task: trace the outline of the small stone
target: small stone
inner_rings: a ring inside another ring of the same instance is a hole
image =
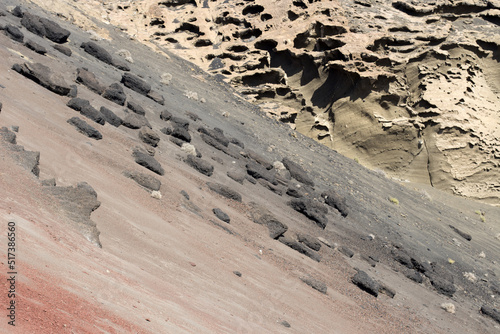
[[[348,257],[351,258],[354,256],[354,252],[350,249],[344,246],[340,246],[338,250],[343,254]]]
[[[233,272],[236,276],[240,277],[243,275],[238,271],[233,271]]]
[[[454,304],[450,303],[443,303],[439,306],[442,306],[440,307],[449,313],[454,314],[455,314],[456,309]]]
[[[327,288],[326,284],[320,281],[313,278],[308,277],[304,277],[300,279],[305,283],[310,286],[314,289],[324,294],[328,293],[327,292]]]
[[[225,222],[229,224],[230,222],[230,217],[224,212],[220,209],[219,208],[215,208],[212,210],[216,217]]]
[[[160,191],[152,191],[151,193],[151,197],[159,200],[160,199],[162,198],[162,195]]]
[[[292,326],[286,321],[284,319],[281,323],[281,325],[282,325],[287,328],[289,328]]]

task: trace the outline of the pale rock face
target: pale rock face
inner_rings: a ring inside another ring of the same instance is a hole
[[[32,0],[49,11],[56,8],[59,13],[102,38],[107,38],[107,31],[97,31],[88,17],[93,17],[120,27],[134,38],[156,49],[156,44],[166,47],[211,73],[221,75],[252,101],[262,106],[269,116],[290,124],[294,128],[349,157],[356,158],[369,167],[380,169],[397,178],[427,183],[454,193],[500,205],[500,128],[498,107],[500,103],[500,42],[496,23],[500,16],[500,4],[496,1],[475,1],[463,2],[440,0],[432,2],[374,1],[325,1],[257,0],[249,2],[177,0],[97,1]]]

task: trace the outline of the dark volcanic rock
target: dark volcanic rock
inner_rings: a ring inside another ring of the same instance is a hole
[[[243,149],[244,149],[245,146],[244,143],[239,140],[240,139],[234,138],[230,138],[230,143],[234,144],[234,145],[238,146]]]
[[[172,131],[172,128],[169,128],[165,127],[159,130],[166,135],[171,135]],[[178,146],[180,146],[179,144]]]
[[[16,133],[13,132],[6,127],[2,127],[1,129],[0,127],[0,135],[2,138],[2,140],[8,143],[15,145],[17,144],[17,139]]]
[[[345,198],[343,197],[334,190],[330,189],[329,191],[325,191],[320,195],[325,199],[325,203],[330,206],[333,207],[339,211],[343,217],[347,216],[349,212],[346,202]]]
[[[367,273],[361,270],[358,270],[357,274],[352,278],[352,282],[356,285],[361,289],[376,297],[377,297],[380,289],[380,284],[374,280],[370,277],[369,277]]]
[[[190,122],[187,119],[175,116],[171,116],[169,120],[175,126],[181,127],[187,130],[189,130],[189,126]]]
[[[253,222],[263,225],[267,227],[269,231],[269,236],[273,239],[277,239],[285,233],[288,229],[288,227],[277,219],[270,211],[254,202],[249,202],[250,210],[250,215]]]
[[[151,126],[145,116],[140,115],[133,113],[128,113],[122,121],[122,125],[128,128],[135,129],[139,129],[144,126],[151,128]]]
[[[112,65],[112,61],[113,61],[111,54],[104,48],[100,46],[96,43],[92,41],[88,41],[90,42],[85,42],[81,44],[81,48],[83,48],[85,52],[86,52],[94,57],[99,60],[107,64]]]
[[[137,150],[134,150],[133,155],[134,158],[136,163],[160,175],[164,175],[164,170],[160,163],[155,159],[151,156],[145,153],[141,152]]]
[[[67,96],[73,98],[77,97],[78,93],[78,87],[75,85],[71,85],[70,87],[70,91]]]
[[[213,165],[212,165],[206,161],[200,158],[195,157],[192,155],[188,155],[185,161],[187,164],[195,169],[199,172],[205,175],[210,176],[213,174],[214,169]]]
[[[418,272],[414,270],[412,270],[406,274],[406,277],[414,281],[419,284],[423,282],[423,275]]]
[[[23,64],[14,64],[12,68],[17,72],[32,80],[37,83],[55,93],[64,96],[70,94],[71,88],[65,81],[61,75],[52,72],[49,67],[39,63],[25,63]]]
[[[25,12],[21,21],[21,24],[29,31],[42,37],[45,37],[50,40],[56,43],[62,44],[66,42],[70,36],[70,32],[59,25],[53,21],[46,18],[40,17],[36,15]]]
[[[0,112],[1,112],[3,105],[0,101]]]
[[[212,137],[203,133],[200,136],[203,141],[209,145],[219,150],[224,152],[226,149],[226,147],[218,141]]]
[[[201,133],[200,137],[204,142],[213,147],[223,152],[231,157],[235,159],[239,159],[240,158],[240,154],[231,147],[226,147],[223,145],[218,141],[212,137],[207,135],[203,133]]]
[[[27,30],[39,36],[44,37],[46,32],[45,27],[41,21],[39,16],[31,14],[32,13],[25,12],[22,16],[21,23]]]
[[[277,185],[278,184],[276,180],[275,173],[274,171],[270,171],[261,165],[257,163],[250,161],[247,165],[246,163],[247,173],[256,179],[260,179],[261,178],[275,185]]]
[[[245,179],[246,173],[241,169],[233,169],[229,171],[228,170],[227,175],[228,177],[241,184],[243,184],[243,182]]]
[[[154,147],[157,147],[158,143],[160,140],[160,138],[157,133],[152,130],[146,126],[145,126],[140,129],[140,130],[138,135],[142,142],[143,142]]]
[[[184,127],[176,126],[172,129],[171,136],[172,136],[186,142],[191,142],[191,138],[192,140],[190,133]]]
[[[146,96],[155,102],[161,105],[164,105],[165,103],[165,98],[159,93],[153,90],[151,90]]]
[[[264,179],[261,178],[257,180],[258,183],[264,187],[280,196],[284,195],[283,194],[283,190],[281,187],[273,185],[273,184],[269,182]]]
[[[229,145],[229,139],[225,137],[222,130],[216,128],[216,129],[211,130],[204,127],[198,127],[198,132],[205,134],[211,137],[217,141],[221,144],[226,147]]]
[[[35,42],[31,40],[27,40],[25,43],[25,46],[30,49],[42,55],[45,55],[47,52],[46,48]]]
[[[117,104],[122,106],[125,105],[126,95],[121,85],[117,83],[113,83],[107,88],[106,88],[102,94],[103,97]]]
[[[245,179],[249,182],[253,184],[257,184],[257,180],[255,179],[251,176],[247,174],[245,175]]]
[[[93,91],[100,95],[104,92],[105,88],[98,80],[93,73],[84,68],[78,68],[77,71],[77,76],[76,81],[84,85],[92,91]]]
[[[151,90],[151,85],[137,76],[130,73],[124,73],[122,77],[121,82],[122,83],[127,87],[143,95],[147,95]]]
[[[80,112],[80,114],[90,119],[99,124],[103,125],[105,124],[105,120],[101,113],[96,109],[91,106],[88,100],[86,100],[79,98],[74,98],[69,101],[68,100],[67,106],[75,110]]]
[[[60,43],[58,44],[66,43],[71,33],[67,30],[63,28],[58,24],[48,19],[32,14],[25,12],[22,19],[21,18],[21,23],[25,28],[33,33],[42,37],[45,37],[55,43]]]
[[[286,320],[282,320],[280,324],[287,328],[290,328],[291,326]]]
[[[432,277],[431,279],[431,283],[432,285],[437,291],[439,293],[449,297],[452,297],[455,292],[456,292],[456,288],[454,284],[442,278],[438,277]]]
[[[288,203],[293,209],[303,214],[310,219],[316,222],[318,226],[324,229],[328,222],[326,215],[328,211],[327,207],[320,203],[309,198],[301,198],[299,199],[293,199]]]
[[[127,107],[131,110],[137,114],[141,115],[145,115],[146,114],[145,110],[142,106],[137,103],[133,101],[127,101]]]
[[[57,44],[53,46],[54,49],[65,55],[69,57],[72,55],[72,50],[68,47],[61,45]]]
[[[189,201],[190,200],[190,196],[189,195],[186,191],[182,190],[181,190],[180,194],[187,200]]]
[[[130,71],[130,68],[126,61],[122,59],[113,57],[111,66],[112,65],[118,69],[124,71]]]
[[[70,35],[70,32],[59,25],[53,21],[50,20],[42,17],[40,21],[45,29],[45,37],[53,42],[61,44],[66,43]],[[25,19],[26,15],[22,18]]]
[[[167,110],[163,110],[160,114],[160,119],[164,120],[165,121],[169,121],[171,119],[172,115],[172,113],[171,113]]]
[[[314,289],[324,294],[327,294],[327,288],[326,284],[320,281],[313,278],[307,277],[302,277],[301,280],[308,285]]]
[[[321,247],[321,245],[320,241],[316,238],[310,235],[302,233],[297,233],[297,237],[298,241],[304,244],[310,248],[316,251],[319,251]]]
[[[100,233],[97,228],[96,225],[90,218],[91,213],[99,207],[101,203],[97,199],[97,194],[91,186],[85,182],[81,182],[75,187],[44,187],[43,190],[57,198],[65,211],[67,216],[77,224],[81,233],[92,243],[102,248],[99,238]]]
[[[280,236],[278,240],[282,243],[300,253],[303,254],[316,261],[319,262],[321,261],[321,256],[317,253],[298,242],[294,240],[288,238],[284,236]]]
[[[299,198],[304,197],[306,192],[301,188],[294,186],[296,185],[291,185],[287,188],[286,193],[286,194],[290,196],[290,197]]]
[[[219,183],[208,182],[206,183],[209,189],[215,192],[224,197],[240,202],[242,201],[242,198],[240,194],[229,187]]]
[[[354,252],[350,249],[348,247],[342,246],[338,248],[339,251],[346,256],[350,258],[352,258],[354,256]]]
[[[264,157],[258,153],[252,150],[246,150],[246,154],[248,157],[264,167],[265,168],[269,170],[273,169],[273,165]]]
[[[102,134],[97,130],[84,121],[77,117],[73,117],[69,119],[66,122],[72,125],[81,133],[85,135],[90,138],[98,140],[102,139]]]
[[[153,191],[157,191],[160,190],[161,185],[161,181],[154,177],[153,176],[138,172],[132,171],[127,171],[123,173],[127,177],[133,180],[139,184],[140,185],[148,189]]]
[[[9,24],[4,29],[5,32],[7,36],[13,40],[18,42],[21,43],[24,41],[24,35],[20,30],[20,29],[14,26]]]
[[[450,228],[459,235],[468,241],[470,241],[472,240],[472,236],[470,234],[466,233],[455,227],[451,225],[449,225]]]
[[[229,224],[230,222],[230,217],[224,212],[220,209],[219,208],[215,208],[212,210],[216,217],[225,222]]]
[[[492,307],[485,305],[483,305],[480,310],[483,314],[488,316],[490,317],[498,323],[500,323],[500,311]]]
[[[413,263],[410,256],[404,252],[400,250],[393,250],[392,252],[394,256],[394,260],[398,262],[409,269],[414,269]]]
[[[116,127],[118,127],[123,124],[121,123],[123,122],[121,118],[117,116],[114,112],[107,108],[103,106],[100,108],[100,112],[103,117],[104,117],[105,121],[112,125]]]
[[[15,7],[12,11],[12,13],[15,17],[22,18],[24,14],[24,9],[20,6],[19,5]]]
[[[306,171],[299,165],[286,157],[282,159],[282,163],[283,163],[290,173],[291,177],[304,184],[314,187],[314,183],[311,178],[307,175]]]
[[[40,172],[39,166],[40,152],[28,151],[25,150],[24,147],[16,144],[16,134],[5,127],[1,127],[0,130],[0,135],[3,140],[9,145],[10,150],[14,152],[14,157],[18,162],[22,166],[31,172],[38,177]]]

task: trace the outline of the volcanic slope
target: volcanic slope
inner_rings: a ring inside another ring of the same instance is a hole
[[[459,199],[432,189],[416,189],[413,184],[396,183],[379,172],[373,172],[268,117],[256,107],[242,100],[231,87],[165,50],[153,51],[108,26],[109,40],[104,41],[32,5],[9,0],[0,5],[0,64],[1,184],[0,208],[2,244],[6,245],[7,221],[17,223],[18,325],[24,333],[80,332],[197,333],[492,333],[498,330],[498,313],[499,209],[482,203]],[[447,313],[440,305],[454,303],[455,313]],[[161,82],[165,71],[173,77],[168,85]],[[2,332],[12,332],[6,321],[1,322]],[[0,302],[7,306],[7,293],[1,293]],[[69,34],[67,40],[50,38]]]

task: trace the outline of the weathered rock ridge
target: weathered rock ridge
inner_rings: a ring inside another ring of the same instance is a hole
[[[500,203],[500,132],[498,111],[500,86],[500,41],[499,37],[500,1],[376,1],[372,0],[332,1],[272,1],[260,0],[233,2],[217,1],[114,1],[94,0],[57,7],[61,15],[106,38],[106,31],[95,29],[90,21],[67,6],[77,6],[86,13],[117,26],[135,38],[151,45],[166,47],[234,85],[238,90],[263,107],[270,116],[288,123],[299,131],[371,168],[380,169],[398,178],[431,184],[436,187],[496,204]],[[59,1],[32,1],[45,8]]]

